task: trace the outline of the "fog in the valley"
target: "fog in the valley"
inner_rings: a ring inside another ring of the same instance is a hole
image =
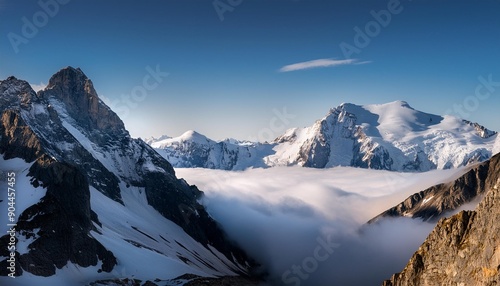
[[[419,174],[382,171],[351,168],[313,169],[297,167],[278,167],[269,169],[254,169],[240,172],[200,169],[176,169],[177,175],[198,186],[205,194],[203,201],[211,215],[220,223],[231,239],[235,240],[247,253],[261,263],[268,272],[270,285],[379,285],[392,274],[400,271],[432,229],[434,224],[408,218],[386,219],[371,225],[364,224],[376,215],[400,202],[410,195],[435,184],[453,179],[462,172],[456,170],[434,171]]]

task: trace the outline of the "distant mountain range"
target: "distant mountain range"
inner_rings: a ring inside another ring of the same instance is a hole
[[[180,285],[173,278],[187,273],[203,277],[247,275],[255,264],[245,253],[228,240],[218,225],[198,202],[203,192],[176,177],[172,165],[141,140],[131,138],[119,117],[100,100],[90,79],[79,69],[68,67],[53,75],[45,89],[36,93],[27,82],[13,77],[0,81],[0,182],[2,186],[0,205],[6,216],[10,204],[15,205],[15,215],[12,220],[17,247],[8,250],[10,234],[2,223],[0,242],[0,276],[14,275],[17,285],[41,285],[36,276],[50,277],[51,285],[89,285],[92,280],[129,277],[145,280],[172,280],[161,285]],[[15,192],[15,203],[7,192],[7,180]],[[15,259],[15,268],[8,269],[12,254]],[[0,285],[4,283],[10,277],[0,277]],[[191,279],[180,279],[185,282]]]
[[[408,172],[454,168],[489,159],[492,155],[497,133],[475,123],[449,116],[439,116],[417,111],[404,101],[397,101],[385,104],[361,106],[347,103],[330,110],[327,115],[309,127],[290,129],[270,143],[247,142],[228,139],[218,142],[210,139],[194,131],[189,131],[178,137],[173,138],[166,136],[157,139],[153,138],[145,140],[175,167],[182,168],[196,167],[229,170],[242,170],[248,168],[297,165],[306,167],[323,168],[338,166],[347,166]]]

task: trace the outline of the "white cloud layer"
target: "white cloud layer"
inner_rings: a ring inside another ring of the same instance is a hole
[[[493,147],[492,154],[494,155],[498,153],[500,153],[500,136],[497,136],[496,140]]]
[[[356,59],[346,59],[342,60],[330,59],[319,59],[287,65],[281,68],[279,72],[288,72],[308,69],[332,67],[336,66],[354,64],[364,64],[371,63],[368,61],[360,62]]]
[[[367,226],[363,224],[378,214],[400,202],[410,195],[435,184],[455,179],[463,170],[441,170],[424,173],[401,173],[353,168],[316,169],[296,167],[277,167],[268,169],[253,169],[241,172],[201,169],[176,169],[177,175],[196,185],[205,192],[204,202],[209,212],[222,226],[231,238],[269,270],[271,285],[379,285],[393,273],[401,271],[407,261],[435,225],[406,218],[386,220],[374,225]],[[324,261],[312,261],[316,250],[320,245],[319,240],[335,243],[339,247]],[[315,271],[295,274],[293,266],[305,267]],[[284,274],[288,274],[285,282],[281,279]]]

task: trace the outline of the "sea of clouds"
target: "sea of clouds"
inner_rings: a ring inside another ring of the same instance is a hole
[[[435,221],[431,223],[409,218],[386,219],[370,225],[365,224],[368,220],[402,201],[410,195],[438,183],[450,181],[460,176],[465,170],[437,170],[425,173],[401,173],[345,167],[318,169],[295,167],[277,167],[266,169],[251,169],[240,172],[203,169],[176,169],[177,176],[186,179],[188,183],[197,185],[204,192],[203,203],[212,217],[219,222],[230,238],[240,245],[248,254],[262,264],[269,274],[268,280],[270,285],[329,285],[379,285],[394,273],[402,270],[408,260],[435,226]]]

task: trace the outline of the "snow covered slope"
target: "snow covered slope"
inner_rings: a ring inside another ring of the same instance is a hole
[[[209,139],[203,135],[193,131],[187,131],[179,137],[150,141],[151,146],[174,166],[183,168],[200,167],[213,169],[234,170],[242,170],[251,167],[266,167],[263,158],[269,154],[272,154],[272,146],[266,144],[237,141],[233,139],[228,139],[219,142]]]
[[[53,75],[46,89],[36,94],[26,82],[12,77],[0,82],[0,140],[1,168],[0,185],[4,187],[7,180],[6,173],[15,172],[17,177],[16,214],[15,218],[17,239],[15,281],[19,285],[86,285],[93,280],[129,277],[168,280],[186,273],[209,277],[246,274],[253,263],[241,250],[226,240],[224,234],[198,201],[203,192],[177,178],[171,165],[142,140],[132,139],[119,118],[98,97],[91,82],[80,69],[68,67]],[[10,254],[3,246],[0,252],[0,284],[4,285],[4,281],[15,282],[8,275],[6,259]],[[0,236],[0,245],[8,243],[9,235]],[[2,194],[1,209],[7,209],[7,201]]]
[[[434,169],[448,169],[486,160],[491,157],[497,133],[476,124],[450,116],[441,116],[429,114],[415,110],[402,100],[385,104],[361,106],[347,103],[330,110],[325,117],[317,121],[310,127],[290,129],[270,143],[242,143],[231,141],[216,142],[191,130],[179,137],[150,143],[160,154],[172,162],[174,167],[199,167],[231,170],[239,170],[251,167],[265,167],[295,165],[308,167],[323,168],[338,166],[348,166],[399,171],[426,171]]]

